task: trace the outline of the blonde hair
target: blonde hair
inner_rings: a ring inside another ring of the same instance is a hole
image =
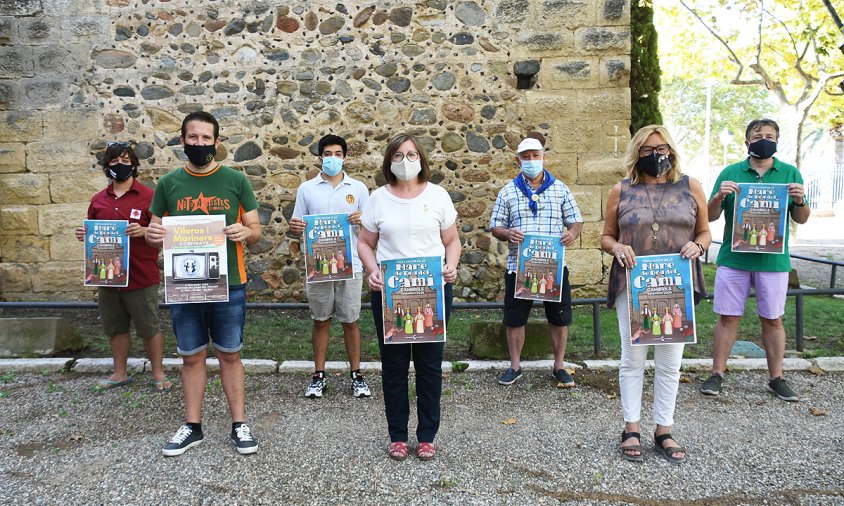
[[[661,125],[649,125],[639,129],[632,138],[626,150],[624,161],[627,175],[631,185],[639,184],[641,177],[641,173],[637,170],[636,165],[639,159],[639,150],[650,135],[655,133],[660,135],[669,146],[671,167],[667,174],[670,182],[675,183],[681,179],[682,175],[680,168],[680,156],[678,152],[676,143],[665,127]]]

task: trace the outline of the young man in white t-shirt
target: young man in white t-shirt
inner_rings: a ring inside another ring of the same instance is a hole
[[[369,397],[371,393],[360,371],[360,332],[358,323],[361,304],[362,268],[357,251],[357,226],[361,224],[361,210],[368,197],[369,191],[363,183],[349,176],[342,168],[347,152],[347,145],[344,139],[335,135],[326,135],[318,143],[318,157],[322,170],[316,177],[303,183],[298,189],[294,210],[288,227],[292,233],[301,234],[306,230],[302,216],[317,214],[348,214],[352,230],[351,244],[354,279],[339,281],[315,283],[306,283],[309,305],[313,322],[312,341],[315,371],[305,391],[305,397],[321,398],[327,386],[325,367],[331,318],[336,317],[342,324],[345,344],[350,366],[350,380],[353,397]]]

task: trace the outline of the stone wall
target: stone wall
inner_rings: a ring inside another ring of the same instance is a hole
[[[249,287],[260,300],[303,301],[299,238],[285,234],[299,183],[316,174],[315,145],[321,134],[336,133],[349,140],[348,172],[373,189],[382,183],[378,169],[386,141],[404,130],[419,135],[429,152],[435,181],[449,190],[460,214],[458,225],[464,247],[456,295],[465,300],[502,300],[506,248],[486,230],[496,192],[515,175],[514,150],[520,138],[533,131],[545,135],[549,169],[573,189],[586,221],[580,243],[566,252],[576,296],[602,295],[610,259],[599,250],[603,208],[609,187],[621,178],[619,158],[629,139],[629,0],[518,0],[345,2],[314,0],[309,2],[145,0],[0,0],[0,281],[4,300],[91,300],[93,292],[81,290],[81,248],[72,230],[84,218],[88,201],[107,182],[95,164],[108,139],[133,140],[142,161],[141,180],[150,184],[186,159],[177,141],[181,118],[190,111],[207,109],[220,119],[224,148],[217,158],[247,173],[258,196],[264,237],[248,257]],[[540,69],[529,89],[517,89],[514,63],[537,59]]]

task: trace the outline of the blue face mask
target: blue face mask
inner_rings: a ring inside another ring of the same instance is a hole
[[[521,160],[521,171],[528,177],[532,179],[538,176],[543,170],[543,160]]]
[[[322,160],[322,170],[327,176],[331,177],[335,176],[341,172],[343,167],[343,159],[336,157],[324,157]]]

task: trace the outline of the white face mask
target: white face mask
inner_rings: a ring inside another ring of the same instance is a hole
[[[421,160],[410,161],[405,158],[400,162],[391,162],[391,172],[400,180],[405,181],[409,181],[417,177],[421,170]]]

